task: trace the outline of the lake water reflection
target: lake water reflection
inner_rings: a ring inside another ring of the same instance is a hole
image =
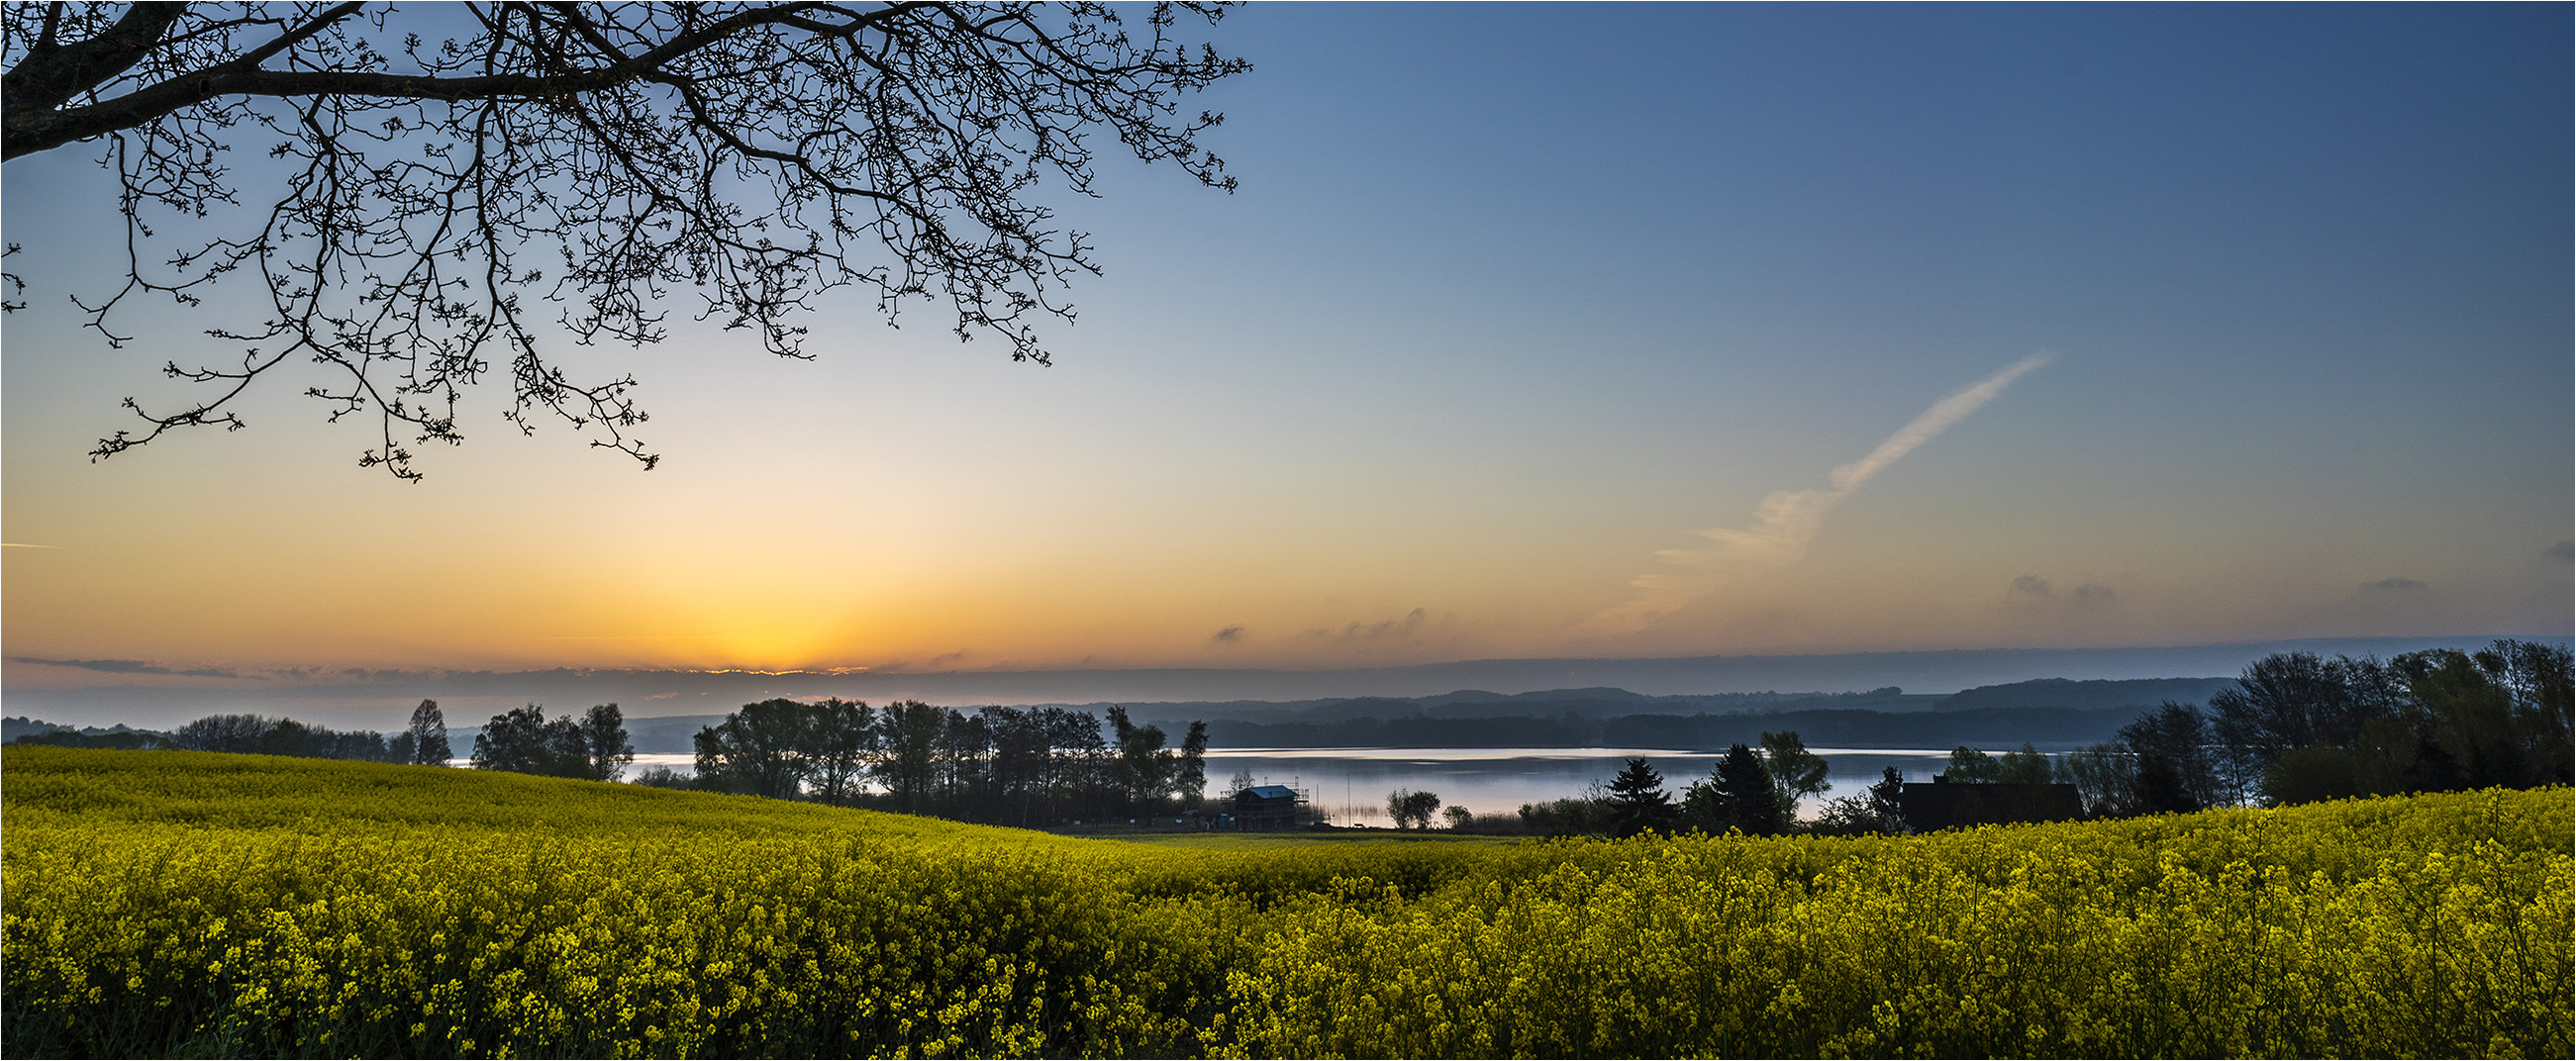
[[[1434,792],[1447,805],[1464,806],[1480,814],[1513,814],[1523,804],[1580,795],[1596,783],[1606,784],[1632,756],[1645,758],[1657,768],[1675,799],[1690,782],[1707,775],[1719,757],[1704,751],[1602,748],[1217,748],[1208,751],[1205,770],[1211,795],[1221,794],[1238,770],[1250,772],[1256,783],[1289,785],[1306,791],[1335,824],[1389,826],[1386,798],[1395,788]],[[1825,799],[1858,793],[1879,780],[1883,768],[1894,765],[1909,781],[1924,781],[1947,765],[1947,750],[1842,748],[1812,748],[1828,762],[1829,788],[1823,797],[1802,802],[1801,815],[1812,817]],[[695,759],[685,754],[637,755],[634,770],[661,764],[690,773]]]
[[[1305,789],[1336,824],[1389,826],[1385,803],[1395,788],[1434,792],[1447,805],[1464,806],[1480,814],[1511,814],[1523,804],[1581,795],[1593,784],[1606,784],[1630,758],[1645,758],[1658,770],[1675,799],[1691,781],[1707,776],[1720,756],[1701,751],[1595,748],[1364,749],[1360,748],[1209,749],[1206,770],[1212,791],[1222,789],[1237,769],[1249,770],[1257,781]],[[1947,766],[1947,750],[1812,748],[1828,765],[1829,788],[1822,798],[1802,802],[1802,816],[1814,816],[1824,799],[1857,793],[1878,781],[1884,768],[1893,765],[1910,781],[1923,781]]]

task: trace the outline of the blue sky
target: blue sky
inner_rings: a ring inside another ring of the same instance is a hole
[[[2570,11],[2562,6],[1276,5],[1230,14],[1213,36],[1257,68],[1203,99],[1229,118],[1209,139],[1244,184],[1234,196],[1199,190],[1170,167],[1108,166],[1099,201],[1054,196],[1107,268],[1071,288],[1081,323],[1048,331],[1055,368],[1014,365],[990,342],[958,346],[927,312],[890,331],[854,301],[819,313],[816,363],[777,363],[734,335],[694,328],[631,356],[664,466],[645,474],[555,428],[513,438],[490,395],[415,487],[353,469],[365,436],[280,386],[239,434],[182,437],[94,466],[82,456],[127,394],[170,395],[159,361],[205,347],[197,319],[161,314],[136,349],[106,353],[63,310],[63,292],[99,289],[107,202],[84,148],[10,163],[7,235],[42,260],[36,308],[6,321],[5,520],[6,556],[9,655],[254,667],[766,666],[770,667],[1373,666],[1481,658],[2161,645],[2306,637],[2569,634],[2571,489]],[[1787,561],[1707,572],[1697,596],[1631,629],[1590,622],[1781,495],[1814,492],[1939,403],[2041,352],[2050,355],[1836,500]],[[14,664],[11,685],[81,678],[44,665]]]

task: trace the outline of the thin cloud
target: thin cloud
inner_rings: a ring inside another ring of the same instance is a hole
[[[22,543],[10,543],[0,542],[0,548],[63,549],[70,548],[64,546]]]
[[[247,678],[255,680],[269,680],[266,675],[242,673],[232,668],[222,667],[183,668],[136,660],[87,660],[55,659],[12,656],[7,661],[14,663],[74,668],[104,673],[224,678]]]
[[[1215,632],[1210,639],[1212,643],[1221,644],[1232,644],[1241,641],[1246,633],[1246,627],[1239,625],[1233,625],[1221,629]]]
[[[1422,632],[1432,621],[1425,608],[1417,607],[1401,618],[1384,620],[1373,623],[1351,622],[1339,631],[1319,628],[1306,631],[1303,636],[1307,638],[1348,643],[1369,643],[1395,639],[1409,639]]]
[[[2428,584],[2420,580],[2403,577],[2390,577],[2362,584],[2360,588],[2367,591],[2387,593],[2408,593],[2429,590]]]
[[[2071,611],[2085,611],[2110,606],[2117,598],[2117,591],[2109,586],[2090,582],[2078,584],[2068,593],[2061,595],[2054,584],[2044,577],[2032,574],[2026,574],[2013,579],[2007,591],[2007,596],[2029,607],[2052,613],[2061,614]]]
[[[2562,562],[2576,561],[2576,540],[2563,540],[2547,548],[2544,552],[2547,557]]]
[[[1978,410],[2018,377],[2048,362],[2052,356],[2043,352],[2024,359],[1986,379],[1936,403],[1860,459],[1829,471],[1830,489],[1773,492],[1758,505],[1750,527],[1716,528],[1696,532],[1711,542],[1708,546],[1660,550],[1654,555],[1679,570],[1642,574],[1629,584],[1638,592],[1628,601],[1588,619],[1584,627],[1614,633],[1635,632],[1742,575],[1789,565],[1801,559],[1826,514],[1839,502],[1907,454]]]

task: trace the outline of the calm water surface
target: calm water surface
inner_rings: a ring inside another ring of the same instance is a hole
[[[1391,826],[1385,807],[1389,793],[1399,788],[1436,793],[1445,805],[1463,806],[1481,814],[1513,814],[1522,804],[1582,795],[1594,784],[1606,785],[1631,758],[1644,758],[1657,769],[1675,799],[1690,782],[1707,776],[1721,756],[1705,752],[1664,749],[1567,748],[1269,749],[1210,749],[1206,769],[1212,790],[1222,789],[1237,770],[1248,770],[1259,783],[1284,784],[1304,790],[1337,824]],[[1947,766],[1947,750],[1810,748],[1827,761],[1829,788],[1820,797],[1802,802],[1801,814],[1812,817],[1825,799],[1858,793],[1880,780],[1882,768],[1894,765],[1908,780],[1921,781]]]
[[[1607,784],[1629,758],[1645,758],[1657,769],[1675,799],[1691,781],[1707,776],[1720,756],[1698,751],[1606,748],[1221,748],[1208,751],[1205,769],[1211,794],[1222,794],[1238,771],[1249,773],[1256,784],[1283,784],[1305,791],[1336,824],[1387,826],[1386,797],[1397,788],[1436,793],[1445,805],[1464,806],[1480,814],[1514,814],[1522,804],[1582,795],[1594,784]],[[1825,799],[1859,793],[1880,779],[1883,768],[1893,766],[1910,781],[1923,781],[1947,766],[1947,750],[1844,748],[1811,748],[1828,762],[1828,791],[1801,804],[1801,815],[1813,817]],[[662,764],[687,774],[694,768],[694,756],[683,754],[637,755],[633,770]]]

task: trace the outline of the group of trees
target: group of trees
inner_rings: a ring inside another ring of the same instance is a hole
[[[1660,772],[1644,758],[1634,758],[1596,795],[1524,805],[1519,812],[1525,829],[1545,833],[1603,833],[1629,837],[1646,831],[1723,833],[1732,830],[1752,835],[1776,835],[1801,829],[1795,811],[1800,800],[1829,790],[1826,761],[1808,750],[1797,732],[1762,732],[1760,749],[1736,743],[1713,766],[1709,775],[1687,784],[1678,800],[1665,790]],[[1902,817],[1895,800],[1899,779],[1891,768],[1886,779],[1863,795],[1832,801],[1816,828],[1839,832],[1902,831]]]
[[[155,750],[177,747],[169,734],[154,731],[123,728],[102,732],[89,733],[67,727],[58,727],[48,730],[24,733],[10,739],[9,744],[116,750]]]
[[[219,714],[200,718],[179,727],[170,736],[171,743],[184,750],[262,754],[440,766],[452,757],[443,717],[435,701],[424,699],[412,714],[408,728],[389,737],[377,731],[338,731],[281,717],[274,719],[255,714]]]
[[[1630,758],[1616,777],[1584,795],[1521,805],[1517,822],[1490,816],[1470,816],[1455,826],[1485,831],[1569,835],[1606,834],[1625,837],[1648,831],[1722,833],[1732,830],[1751,835],[1775,835],[1797,831],[1841,833],[1906,831],[1897,799],[1902,779],[1891,767],[1883,780],[1859,795],[1829,801],[1815,824],[1801,823],[1795,813],[1800,800],[1829,790],[1826,761],[1808,750],[1798,733],[1762,732],[1759,747],[1737,743],[1713,765],[1709,774],[1685,785],[1678,800],[1665,789],[1661,772],[1644,758]]]
[[[989,823],[1031,826],[1200,808],[1205,787],[1206,726],[1194,721],[1177,752],[1160,726],[1135,724],[1121,707],[1107,710],[1108,734],[1093,714],[1052,707],[983,707],[972,714],[909,700],[878,707],[835,698],[817,702],[776,699],[750,704],[695,736],[697,774],[691,787],[788,799],[809,799],[845,806],[868,806]],[[656,776],[654,782],[677,785],[678,779]]]
[[[2257,792],[2268,802],[2289,803],[2356,795],[2567,783],[2576,757],[2571,735],[2571,657],[2566,647],[2501,639],[2475,654],[2445,649],[2404,654],[2385,662],[2341,657],[2328,661],[2305,653],[2275,654],[2245,669],[2239,689],[2223,692],[2209,701],[2211,733],[2224,756],[2222,780]]]
[[[1436,793],[1398,789],[1389,794],[1388,814],[1398,829],[1430,829],[1435,812],[1448,829],[1459,831],[1512,833],[1531,832],[1520,819],[1490,815],[1480,816],[1463,805],[1445,804]]]
[[[1950,754],[1949,767],[1939,775],[1942,780],[1954,783],[2022,784],[2047,784],[2063,780],[2047,755],[2038,751],[2033,744],[2025,742],[2021,749],[1996,756],[1965,746],[1956,747]]]
[[[2088,817],[2119,817],[2192,811],[2241,803],[2246,790],[2233,766],[2234,759],[2218,744],[2207,714],[2195,706],[2168,702],[2121,729],[2113,741],[2098,743],[2062,757],[2045,779],[2076,785]]]
[[[272,719],[254,714],[218,714],[191,721],[169,734],[170,743],[181,749],[443,766],[455,757],[442,711],[434,699],[424,699],[413,711],[405,730],[388,736],[375,731],[338,731],[285,718]],[[580,718],[545,719],[542,707],[533,704],[493,716],[474,743],[471,761],[474,768],[615,781],[635,755],[616,704],[599,705]]]
[[[2285,804],[2354,796],[2569,783],[2576,755],[2571,718],[2571,653],[2565,646],[2502,639],[2475,653],[2439,648],[2387,659],[2276,653],[2245,667],[2236,687],[2213,695],[2204,709],[2169,702],[2120,730],[2117,738],[2067,756],[2058,764],[2053,779],[2078,785],[2090,815],[2107,816],[2186,811],[2244,803]]]
[[[1956,784],[2073,784],[2088,817],[2120,817],[2247,804],[2278,805],[2354,796],[2561,784],[2576,780],[2576,685],[2569,647],[2507,639],[2476,652],[2437,649],[2378,659],[2277,652],[2246,667],[2235,686],[2211,696],[2206,708],[2169,701],[2120,728],[2115,737],[2052,760],[2030,743],[1998,756],[1961,746],[1939,779]],[[1596,794],[1522,806],[1521,826],[1529,832],[1631,835],[1648,829],[1773,834],[1797,830],[1840,833],[1908,831],[1900,799],[1904,777],[1891,767],[1865,792],[1828,801],[1812,824],[1795,820],[1797,800],[1826,790],[1825,768],[1794,732],[1763,733],[1760,749],[1738,743],[1675,803],[1652,766],[1638,758]]]
[[[1795,823],[1798,800],[1828,790],[1826,761],[1808,751],[1796,732],[1762,732],[1760,752],[1746,744],[1736,744],[1714,765],[1710,775],[1687,786],[1677,812],[1678,824],[1711,832],[1736,830],[1755,835],[1772,835],[1788,831]],[[1639,828],[1656,823],[1638,822]]]
[[[1960,746],[1940,778],[1956,784],[2073,784],[2089,817],[2117,817],[2253,803],[2294,803],[2349,796],[2569,783],[2576,756],[2569,648],[2503,640],[2473,654],[2442,648],[2381,660],[2279,652],[2247,666],[2237,686],[2211,697],[2207,708],[2169,702],[2122,727],[2115,738],[2051,760],[2032,745],[1998,756]],[[657,768],[638,781],[1026,826],[1200,809],[1208,728],[1194,721],[1177,751],[1159,726],[1134,724],[1120,707],[1107,711],[1108,733],[1092,714],[1051,707],[985,707],[971,713],[906,700],[877,709],[861,701],[775,699],[749,705],[696,735],[696,777]],[[1905,832],[1901,776],[1891,767],[1866,792],[1829,801],[1811,825],[1797,821],[1798,801],[1828,790],[1826,763],[1794,732],[1762,732],[1759,747],[1737,743],[1675,800],[1649,762],[1633,758],[1607,786],[1583,797],[1522,806],[1518,822],[1448,808],[1450,826],[1552,833],[1726,832]],[[338,731],[289,719],[227,713],[193,720],[166,737],[183,749],[437,765],[454,757],[437,702],[423,699],[403,732]],[[493,716],[472,747],[475,768],[616,781],[636,755],[615,703],[550,720],[535,703]],[[1396,790],[1387,807],[1398,828],[1428,828],[1443,804],[1434,793]]]
[[[1432,792],[1398,789],[1390,793],[1387,806],[1389,816],[1398,829],[1429,829],[1434,814],[1442,810],[1442,799]],[[1453,825],[1461,819],[1454,813],[1449,817]],[[1450,807],[1449,811],[1458,812],[1464,808]]]
[[[2116,737],[2052,760],[2031,744],[1996,757],[1962,745],[1940,779],[1967,784],[2072,784],[2090,817],[2123,817],[2253,803],[2286,804],[2354,796],[2569,783],[2576,772],[2576,720],[2571,720],[2571,653],[2567,647],[2502,639],[2475,653],[2439,648],[2380,660],[2295,652],[2272,654],[2246,667],[2237,686],[2211,697],[2207,709],[2169,701],[2120,728]],[[1891,767],[1865,793],[1829,801],[1813,824],[1801,826],[1794,813],[1799,799],[1827,790],[1825,763],[1793,732],[1764,732],[1759,750],[1737,743],[1675,802],[1650,763],[1632,758],[1600,795],[1523,806],[1524,824],[1543,832],[1737,831],[1764,836],[1803,829],[1826,832],[1905,832],[1902,776]]]
[[[605,781],[618,781],[636,753],[623,726],[622,712],[615,703],[594,706],[578,718],[568,715],[548,720],[542,707],[534,703],[493,716],[475,740],[471,760],[473,768]]]
[[[1110,708],[1106,719],[1058,707],[987,707],[968,713],[909,700],[875,708],[860,701],[776,699],[750,704],[696,735],[696,776],[656,767],[635,778],[639,783],[816,801],[1022,826],[1199,810],[1204,799],[1207,727],[1194,721],[1176,750],[1161,726],[1133,722],[1123,708]],[[401,733],[349,732],[249,714],[220,714],[192,721],[170,734],[167,742],[183,749],[442,765],[454,756],[437,702],[423,699]],[[620,781],[637,754],[614,703],[550,719],[537,703],[494,715],[474,739],[470,765],[480,769],[607,781]],[[1435,796],[1421,819],[1439,808]]]
[[[2271,654],[2245,667],[2234,687],[2215,693],[2204,707],[2168,701],[2121,728],[2115,737],[2051,761],[2030,745],[1997,758],[1962,746],[1942,778],[1966,783],[2059,783],[2075,785],[2089,817],[2120,817],[2249,804],[2278,805],[2357,796],[2569,783],[2576,772],[2576,726],[2571,726],[2571,653],[2568,647],[2506,639],[2475,652],[2436,648],[2383,660],[2293,652]]]

